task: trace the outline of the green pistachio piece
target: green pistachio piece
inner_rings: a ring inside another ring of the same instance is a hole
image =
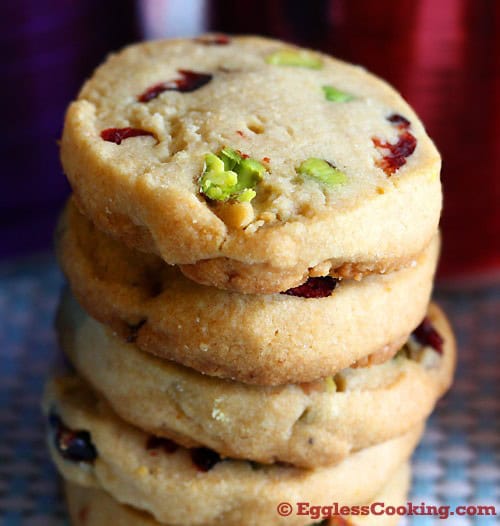
[[[424,347],[417,361],[419,363],[426,369],[433,369],[439,367],[441,363],[441,357],[433,348],[429,347]]]
[[[252,189],[247,188],[240,193],[236,196],[236,200],[239,202],[250,202],[256,195],[256,191]]]
[[[220,159],[223,161],[226,170],[233,170],[233,168],[241,162],[242,158],[235,150],[226,147],[221,150],[219,154]]]
[[[222,172],[226,170],[224,163],[219,157],[211,153],[205,154],[205,171],[210,172],[208,171]]]
[[[231,193],[231,190],[237,182],[237,174],[231,171],[226,171],[224,163],[220,158],[213,154],[210,153],[205,156],[205,167],[204,172],[200,180],[200,186],[203,193],[212,199],[219,200],[224,200],[228,199]]]
[[[303,67],[313,69],[320,69],[323,65],[322,60],[316,55],[304,50],[285,49],[283,50],[277,51],[267,56],[265,59],[268,64],[283,66],[288,66]]]
[[[327,392],[331,393],[336,392],[337,389],[335,381],[333,377],[331,376],[329,376],[324,379],[325,384],[325,388]]]
[[[203,190],[205,194],[208,197],[213,200],[226,200],[227,196],[224,195],[224,191],[219,187],[213,186],[209,186]]]
[[[237,186],[242,189],[253,188],[261,181],[266,170],[262,164],[254,159],[250,158],[242,159],[236,170],[238,174],[238,182]]]
[[[297,170],[297,172],[301,175],[313,178],[329,186],[334,186],[346,183],[347,181],[347,177],[345,173],[336,168],[323,159],[315,158],[309,158],[301,163]]]
[[[201,192],[205,194],[209,199],[220,201],[225,201],[233,199],[239,202],[249,202],[257,195],[254,189],[263,178],[266,169],[261,163],[251,158],[245,158],[237,152],[229,148],[224,148],[216,155],[212,153],[205,154],[205,166],[204,171],[199,181]]]
[[[406,345],[404,345],[395,355],[393,358],[393,360],[397,360],[408,359],[409,355],[409,351]]]
[[[322,87],[326,100],[334,102],[347,102],[355,99],[355,97],[351,94],[340,90],[330,85],[326,85]]]
[[[225,172],[212,172],[214,171],[204,173],[200,182],[201,189],[204,194],[211,199],[224,201],[230,198],[234,187],[237,182],[237,175],[233,172],[229,171]]]
[[[209,185],[213,186],[226,187],[232,187],[236,185],[238,181],[238,177],[236,173],[232,171],[210,171],[205,173],[205,179]]]

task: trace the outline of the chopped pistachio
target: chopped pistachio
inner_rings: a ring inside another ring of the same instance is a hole
[[[242,161],[242,156],[240,155],[234,150],[226,147],[220,151],[219,156],[223,163],[226,170],[231,170]]]
[[[335,383],[336,387],[336,391],[340,392],[344,392],[347,390],[348,382],[349,375],[344,372],[347,370],[345,370],[341,372],[336,374],[334,378]]]
[[[228,148],[224,148],[216,155],[212,153],[205,154],[205,164],[204,171],[199,182],[201,192],[205,194],[210,199],[218,201],[234,200],[240,202],[250,202],[256,195],[255,187],[263,178],[266,169],[261,163],[251,158],[245,158],[233,149]]]
[[[307,176],[317,180],[329,186],[334,186],[343,184],[347,181],[347,177],[344,172],[336,168],[326,161],[318,158],[309,158],[301,163],[297,170],[300,175]]]
[[[424,347],[417,361],[419,363],[426,369],[431,369],[439,367],[441,363],[441,357],[433,348],[429,347]]]
[[[232,186],[236,184],[238,179],[237,174],[232,171],[209,171],[211,184],[219,186]]]
[[[310,52],[304,50],[284,49],[275,52],[267,56],[265,60],[269,64],[283,66],[288,66],[303,67],[313,69],[321,69],[323,65],[322,60],[316,55]]]
[[[422,351],[423,345],[419,343],[412,334],[408,339],[404,346],[408,358],[412,360],[418,361],[418,358]]]
[[[407,358],[416,362],[429,369],[439,366],[440,362],[440,354],[430,346],[421,344],[412,334],[407,341],[403,348],[405,350]]]
[[[211,153],[205,154],[205,171],[210,171],[221,172],[225,170],[225,165],[222,159]]]
[[[324,379],[325,384],[325,388],[327,392],[331,393],[336,392],[336,385],[334,380],[332,376],[329,376]]]
[[[263,179],[263,175],[267,169],[262,164],[254,159],[250,158],[245,158],[247,159],[242,159],[240,163],[237,168],[238,178],[238,182],[237,184],[238,188],[247,189],[255,187],[257,183]]]
[[[211,199],[218,200],[227,200],[231,195],[231,190],[237,183],[237,174],[234,172],[225,170],[224,162],[216,156],[212,154],[207,154],[205,157],[205,169],[200,181],[200,185],[201,191]]]
[[[239,202],[243,203],[248,202],[248,203],[252,201],[252,200],[256,195],[256,191],[248,188],[242,191],[238,195],[237,193],[236,200]]]
[[[326,85],[322,87],[326,100],[334,102],[347,102],[356,98],[351,94],[340,90],[330,85]]]
[[[397,360],[408,359],[409,357],[409,351],[406,345],[406,344],[394,355],[393,360]]]
[[[307,407],[298,418],[298,421],[309,423],[313,422],[314,418],[313,411],[308,407]]]

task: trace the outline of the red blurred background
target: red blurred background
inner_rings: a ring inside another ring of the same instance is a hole
[[[442,221],[444,244],[440,275],[446,277],[500,275],[500,139],[500,74],[500,2],[489,0],[254,0],[114,0],[102,1],[48,0],[44,2],[19,1],[6,8],[0,27],[0,38],[8,51],[4,57],[6,80],[0,89],[9,132],[2,144],[2,187],[0,225],[3,241],[0,256],[4,258],[50,247],[51,228],[68,190],[58,166],[56,140],[59,136],[65,107],[83,80],[107,53],[137,39],[168,36],[189,36],[208,29],[231,33],[247,33],[268,35],[326,51],[348,61],[358,63],[391,82],[416,109],[442,154],[445,203]]]

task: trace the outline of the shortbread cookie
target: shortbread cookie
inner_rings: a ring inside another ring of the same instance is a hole
[[[62,163],[81,208],[98,226],[133,247],[160,255],[167,263],[183,265],[184,272],[201,283],[248,293],[274,293],[299,285],[310,275],[357,276],[406,266],[429,244],[437,229],[441,207],[440,156],[414,112],[391,87],[362,68],[348,64],[325,55],[297,48],[279,41],[253,37],[232,37],[223,45],[207,45],[199,39],[161,41],[135,44],[112,56],[94,74],[68,109],[61,146]]]
[[[173,441],[152,436],[119,420],[85,385],[77,376],[67,375],[49,383],[45,393],[44,408],[49,418],[49,445],[53,457],[64,478],[76,484],[103,489],[118,501],[150,513],[160,522],[187,526],[196,525],[255,526],[263,524],[277,524],[303,525],[312,522],[303,516],[279,517],[276,506],[282,501],[341,502],[347,505],[363,504],[371,501],[413,451],[422,431],[422,424],[403,436],[357,452],[336,466],[311,470],[278,464],[269,466],[241,460],[222,460],[218,454],[207,448],[186,449],[178,446]]]
[[[410,488],[411,478],[411,468],[409,463],[404,463],[377,496],[373,499],[372,503],[375,507],[369,509],[369,514],[364,514],[366,511],[366,505],[360,509],[360,515],[353,515],[341,518],[335,517],[329,520],[325,526],[396,526],[402,521],[402,516],[398,514],[391,515],[380,512],[382,508],[406,506],[408,499],[408,493]]]
[[[162,526],[151,515],[137,510],[129,506],[121,504],[111,497],[104,491],[99,489],[80,486],[66,481],[64,486],[69,512],[73,526],[108,526],[113,523],[122,526]],[[396,506],[405,504],[410,478],[410,467],[406,462],[396,473],[379,494],[374,498],[374,502],[382,503],[386,506]],[[336,517],[322,522],[314,521],[310,525],[335,526],[394,526],[398,524],[400,517],[396,515],[391,516],[385,515],[380,516],[372,515],[349,517]],[[326,505],[331,505],[331,503],[320,503]]]
[[[124,342],[103,326],[85,314],[71,297],[65,296],[57,319],[62,348],[76,369],[109,403],[122,418],[154,435],[168,437],[187,447],[205,446],[215,450],[224,457],[241,458],[266,463],[281,461],[304,467],[315,467],[339,462],[352,452],[399,436],[427,418],[439,397],[450,386],[455,360],[455,352],[453,335],[444,315],[437,306],[431,305],[427,318],[444,341],[441,348],[433,349],[427,341],[421,343],[413,336],[397,357],[383,364],[363,369],[346,369],[334,376],[308,384],[273,387],[254,386],[205,376],[172,362],[159,359]]]
[[[97,230],[70,203],[61,221],[57,242],[60,263],[79,302],[93,317],[108,325],[129,341],[135,341],[139,348],[190,367],[207,374],[255,384],[280,384],[305,382],[333,374],[362,358],[378,352],[386,358],[405,341],[408,335],[420,322],[425,314],[431,291],[439,244],[437,237],[422,254],[415,266],[385,275],[369,276],[360,281],[342,279],[326,298],[305,298],[285,294],[263,295],[243,295],[196,284],[156,256],[131,250]]]

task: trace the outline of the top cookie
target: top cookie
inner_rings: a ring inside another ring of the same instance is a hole
[[[82,210],[101,228],[140,250],[157,253],[168,263],[178,264],[189,277],[202,283],[243,292],[273,293],[298,285],[310,275],[356,276],[373,272],[383,272],[406,265],[429,243],[437,228],[441,206],[440,157],[414,112],[391,87],[359,67],[274,40],[254,37],[208,38],[162,41],[136,44],[111,57],[94,74],[68,109],[61,147],[62,162]]]

